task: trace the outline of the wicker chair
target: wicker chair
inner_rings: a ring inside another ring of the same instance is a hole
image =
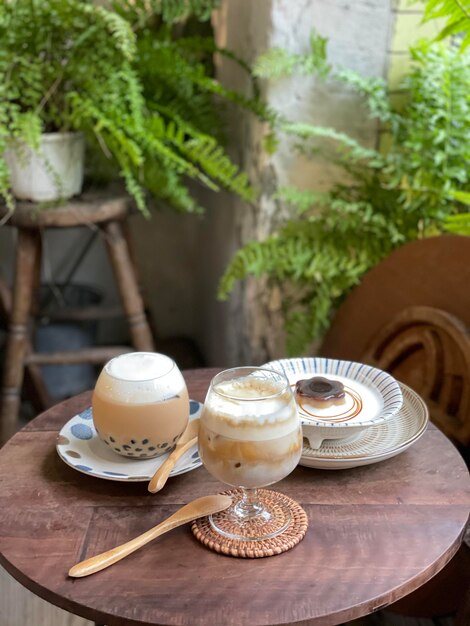
[[[448,235],[412,242],[398,249],[369,272],[341,306],[322,345],[321,354],[333,358],[361,361],[384,369],[417,391],[427,403],[432,422],[454,442],[469,463],[470,445],[470,238]],[[470,548],[464,543],[455,558],[426,585],[390,608],[395,611],[421,617],[434,617],[456,612],[461,626],[470,624]]]

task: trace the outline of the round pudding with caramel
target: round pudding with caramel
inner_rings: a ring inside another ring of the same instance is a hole
[[[199,453],[204,464],[210,473],[219,480],[230,485],[251,488],[267,486],[280,480],[289,474],[296,466],[300,458],[302,447],[301,426],[294,397],[288,385],[251,374],[245,377],[222,381],[214,385],[208,395],[203,409],[199,431]]]
[[[320,376],[315,376],[311,378],[298,380],[295,385],[295,392],[297,395],[308,399],[311,406],[322,409],[345,404],[345,395],[344,384],[338,380],[334,380]]]

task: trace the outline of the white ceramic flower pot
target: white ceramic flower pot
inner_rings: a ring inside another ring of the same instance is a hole
[[[19,199],[42,202],[56,200],[60,198],[68,198],[81,192],[83,180],[84,138],[82,133],[47,133],[42,135],[41,147],[37,153],[26,146],[17,147],[12,146],[6,151],[5,156],[10,171],[12,192],[15,197]]]

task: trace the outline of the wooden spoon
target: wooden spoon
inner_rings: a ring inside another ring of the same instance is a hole
[[[187,427],[178,441],[174,450],[157,470],[151,479],[148,485],[148,492],[155,493],[162,489],[166,482],[171,471],[180,457],[197,442],[197,437],[199,426],[199,419],[194,419],[188,423]]]
[[[148,531],[138,536],[130,541],[112,549],[83,561],[72,567],[68,574],[72,577],[83,577],[99,571],[115,563],[138,549],[157,537],[177,527],[195,519],[226,509],[233,502],[229,496],[219,494],[201,497],[185,505],[164,521]]]

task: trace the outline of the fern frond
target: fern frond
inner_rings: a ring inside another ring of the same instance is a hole
[[[236,165],[232,163],[221,147],[210,137],[204,138],[196,138],[184,143],[182,147],[182,152],[189,158],[200,166],[212,179],[217,181],[230,190],[236,193],[245,200],[250,201],[254,200],[255,192],[251,186],[245,173],[239,171]]]
[[[328,202],[331,197],[329,193],[316,192],[308,190],[301,190],[295,187],[285,186],[279,189],[274,195],[274,199],[279,199],[288,204],[295,207],[300,215],[310,210],[317,204],[324,204]]]
[[[75,7],[92,20],[100,22],[111,36],[117,49],[121,52],[126,59],[130,61],[134,58],[136,51],[136,38],[130,24],[118,14],[108,10],[104,7],[91,5],[86,3],[77,4]],[[72,43],[72,47],[79,48],[89,36],[80,36]],[[88,31],[83,31],[91,36],[96,32],[96,28],[93,28]]]
[[[236,281],[242,280],[251,275],[256,277],[264,275],[277,284],[290,283],[296,287],[289,292],[299,295],[286,298],[286,324],[288,349],[298,353],[327,327],[332,308],[359,280],[363,273],[373,265],[384,251],[378,245],[376,253],[372,254],[369,249],[364,251],[363,232],[351,223],[340,232],[336,227],[326,224],[321,217],[314,220],[289,221],[278,233],[261,242],[250,242],[236,253],[220,281],[218,297],[224,299],[233,288]]]
[[[456,191],[451,191],[450,194],[451,198],[465,205],[470,206],[470,192]]]
[[[449,216],[445,221],[444,224],[445,231],[453,233],[463,235],[470,236],[470,213],[465,213],[461,214]]]
[[[331,139],[337,142],[339,148],[343,150],[343,155],[349,155],[353,160],[358,161],[362,160],[367,161],[372,165],[377,167],[383,164],[383,160],[380,154],[376,150],[365,147],[348,135],[332,128],[321,127],[306,123],[294,122],[287,122],[282,125],[282,130],[288,134],[304,139],[318,138]]]
[[[242,58],[234,52],[226,48],[218,46],[212,37],[191,36],[178,39],[174,42],[176,47],[180,50],[185,53],[189,52],[198,54],[202,53],[207,54],[213,54],[217,53],[235,62],[237,65],[245,70],[249,76],[252,76],[252,70],[249,64]]]
[[[294,72],[296,68],[300,66],[303,56],[292,53],[280,48],[273,48],[268,51],[257,58],[253,68],[254,75],[260,78],[269,79],[277,79],[286,76],[291,76]]]
[[[352,70],[343,68],[334,75],[338,80],[352,87],[360,94],[364,96],[368,107],[372,117],[378,119],[383,122],[389,122],[392,117],[392,113],[388,95],[388,90],[386,82],[382,78],[374,77],[365,77]]]
[[[117,14],[109,11],[103,7],[97,6],[94,15],[99,16],[107,27],[117,47],[128,61],[132,61],[134,59],[136,52],[136,37],[129,23]]]
[[[424,23],[437,19],[446,20],[444,26],[437,35],[436,40],[441,40],[449,36],[457,34],[464,34],[460,44],[461,50],[465,50],[470,44],[470,3],[466,0],[426,0],[426,4],[423,16]]]
[[[220,4],[220,0],[139,0],[131,2],[128,0],[112,0],[112,5],[113,9],[123,16],[131,23],[137,24],[141,27],[143,27],[156,16],[161,17],[162,21],[167,24],[174,24],[185,20],[191,16],[201,21],[205,21],[209,19],[213,10]]]
[[[161,12],[164,21],[171,24],[185,19],[190,15],[194,16],[202,21],[209,19],[213,10],[220,4],[220,0],[160,0]]]
[[[165,164],[157,160],[152,160],[145,169],[144,174],[145,187],[156,197],[166,202],[176,210],[183,213],[191,213],[200,214],[204,213],[204,209],[195,199],[190,193],[185,180],[172,169],[165,167]]]
[[[39,115],[33,111],[26,111],[24,112],[20,112],[10,121],[11,136],[16,139],[23,142],[35,151],[39,148],[42,130],[42,123]]]
[[[327,39],[322,37],[313,30],[310,36],[310,51],[306,54],[301,54],[289,52],[284,49],[274,48],[259,56],[254,65],[253,70],[254,75],[261,78],[276,79],[286,76],[291,76],[295,74],[303,75],[314,74],[324,77],[330,72],[331,67],[326,60],[326,49]]]

